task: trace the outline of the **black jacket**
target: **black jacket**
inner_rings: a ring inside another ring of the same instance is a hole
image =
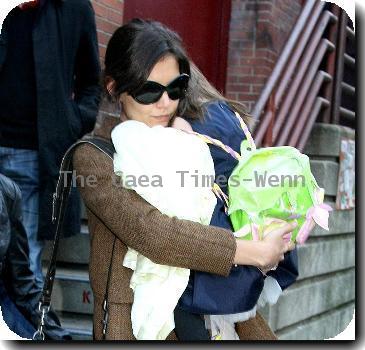
[[[35,282],[34,275],[29,266],[29,250],[26,232],[22,224],[21,195],[19,188],[15,183],[6,177],[0,174],[0,249],[1,269],[0,273],[5,287],[10,297],[24,317],[36,328],[40,321],[40,315],[38,311],[38,305],[41,295],[42,290]],[[69,332],[63,329],[57,316],[53,310],[50,310],[45,319],[44,331],[46,339],[61,340],[71,340]]]
[[[43,239],[53,239],[55,226],[51,224],[52,204],[52,195],[54,191],[62,158],[68,147],[85,134],[93,130],[95,124],[100,98],[100,88],[99,83],[100,69],[94,12],[89,0],[41,0],[41,5],[39,9],[32,34],[37,92],[37,112],[39,155],[40,186],[39,227],[38,238]],[[75,190],[70,197],[63,233],[67,237],[79,232],[80,228],[79,217],[80,207],[78,195]],[[0,75],[2,66],[6,59],[7,36],[5,20],[0,38]]]

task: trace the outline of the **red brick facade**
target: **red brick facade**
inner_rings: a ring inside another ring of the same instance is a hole
[[[114,31],[123,24],[123,20],[124,0],[91,0],[91,2],[95,11],[98,39],[100,58],[103,69],[103,64],[105,55],[106,47],[109,40]],[[111,115],[116,116],[117,114],[116,106],[107,102],[104,98],[103,98],[100,108],[97,124],[101,124],[105,117]]]
[[[230,23],[226,91],[227,97],[244,102],[251,110],[272,70],[279,55],[302,8],[303,0],[232,0],[231,18]],[[91,0],[95,11],[98,35],[101,62],[103,63],[107,43],[113,33],[123,22],[124,0]],[[100,117],[103,118],[107,114],[115,114],[115,108],[104,101],[101,106]]]
[[[112,34],[118,27],[122,25],[123,21],[123,16],[124,0],[91,0],[95,13],[97,27],[99,48],[100,56],[102,63],[105,56],[105,52],[107,44]]]
[[[251,110],[272,70],[275,63],[302,8],[302,0],[232,0],[232,6],[230,28],[226,91],[227,97],[244,102],[250,110]]]

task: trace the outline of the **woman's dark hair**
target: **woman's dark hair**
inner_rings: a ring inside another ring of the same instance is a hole
[[[224,100],[248,122],[252,120],[248,114],[244,105],[237,101],[228,100],[214,88],[200,71],[188,58],[179,35],[159,22],[135,18],[116,30],[112,36],[108,44],[105,57],[104,85],[113,80],[113,91],[108,94],[112,93],[112,97],[119,97],[123,92],[132,93],[141,87],[146,81],[155,64],[162,58],[170,54],[175,57],[179,65],[180,73],[186,73],[191,77],[185,98],[180,100],[177,108],[176,115],[188,117],[194,119],[203,119],[206,104],[215,100]]]
[[[248,112],[246,106],[241,102],[229,99],[223,96],[207,79],[194,63],[190,62],[191,75],[190,78],[188,92],[185,101],[186,106],[185,110],[186,116],[190,119],[203,119],[205,114],[207,105],[213,101],[225,101],[230,106],[232,110],[240,114],[241,117],[248,126],[252,127],[256,122]]]
[[[178,34],[168,28],[159,22],[139,19],[133,19],[128,23],[117,29],[112,36],[107,47],[105,58],[104,86],[112,79],[114,81],[113,92],[114,98],[125,92],[132,93],[142,86],[146,81],[155,64],[162,58],[170,54],[175,57],[179,65],[180,73],[187,73],[190,77],[190,68],[189,59],[182,44],[182,41]],[[177,113],[180,115],[185,111],[183,100],[180,101]]]

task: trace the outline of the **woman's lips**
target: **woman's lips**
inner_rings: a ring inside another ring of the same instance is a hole
[[[169,122],[171,118],[171,116],[169,115],[162,115],[160,116],[154,116],[153,119],[155,122],[155,123],[164,125],[169,123]]]
[[[170,116],[168,115],[162,115],[160,116],[154,116],[154,118],[159,119],[170,119]]]

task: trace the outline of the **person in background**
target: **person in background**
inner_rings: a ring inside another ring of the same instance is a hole
[[[40,320],[40,314],[38,311],[38,305],[41,295],[42,289],[36,284],[34,275],[29,266],[29,251],[26,232],[22,223],[21,196],[19,187],[10,179],[0,173],[0,304],[2,317],[10,329],[22,338],[32,339]],[[62,340],[72,340],[71,335],[61,327],[60,321],[54,311],[50,310],[46,316],[44,322],[44,329],[45,339]]]
[[[100,69],[94,12],[89,0],[36,0],[24,3],[14,8],[5,19],[0,38],[0,172],[15,181],[21,190],[22,198],[23,222],[28,239],[30,266],[39,287],[43,284],[41,261],[42,250],[46,239],[53,239],[55,227],[52,223],[52,198],[63,154],[77,140],[94,129],[100,97],[99,77]],[[70,236],[80,231],[80,205],[77,192],[73,191],[70,197],[63,232],[64,236]]]

